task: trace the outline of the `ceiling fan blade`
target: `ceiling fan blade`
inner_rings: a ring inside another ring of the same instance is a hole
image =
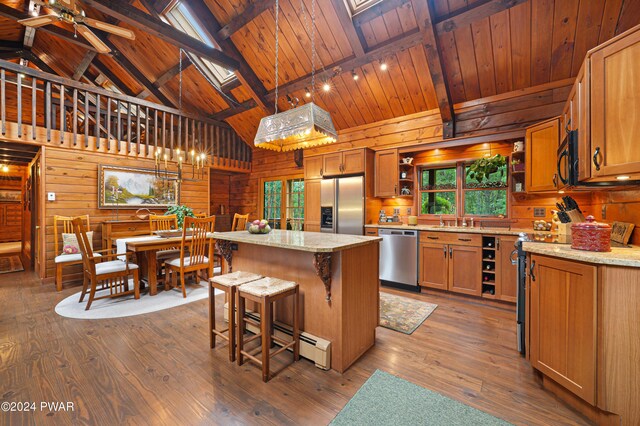
[[[87,27],[79,23],[76,28],[79,33],[100,53],[104,54],[108,53],[112,50],[101,40]]]
[[[58,20],[58,17],[55,15],[44,15],[40,16],[34,17],[18,20],[19,23],[26,26],[35,28],[47,25],[52,23]]]
[[[111,33],[118,36],[133,40],[135,39],[135,34],[130,30],[125,28],[110,24],[90,18],[86,17],[82,21],[87,25],[100,30]]]

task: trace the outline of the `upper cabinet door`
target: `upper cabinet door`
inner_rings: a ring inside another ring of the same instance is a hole
[[[558,181],[556,160],[559,143],[559,118],[555,118],[530,127],[526,129],[525,149],[526,165],[525,172],[527,192],[538,192],[553,191],[557,189]]]
[[[398,153],[396,149],[391,149],[387,150],[377,151],[375,155],[375,197],[393,197],[398,195],[398,170],[399,166],[398,159]]]
[[[322,178],[323,156],[314,156],[312,157],[308,157],[304,158],[304,175],[305,179],[317,179]]]
[[[339,153],[327,154],[323,156],[323,176],[333,176],[342,174],[342,153],[338,152]]]
[[[616,176],[627,175],[636,179],[640,176],[640,149],[638,149],[638,135],[640,135],[640,31],[636,31],[594,52],[591,57],[591,151],[589,156],[592,180],[615,180]]]
[[[342,170],[344,174],[350,174],[365,173],[365,153],[364,149],[348,151],[342,152]]]

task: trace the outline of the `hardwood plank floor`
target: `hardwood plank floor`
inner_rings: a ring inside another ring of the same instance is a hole
[[[52,421],[57,424],[327,424],[377,368],[516,424],[582,425],[588,423],[540,387],[530,367],[515,351],[515,314],[511,308],[485,306],[471,299],[433,293],[417,295],[385,290],[439,304],[437,310],[411,336],[378,327],[376,345],[343,375],[320,370],[304,359],[290,367],[291,354],[281,355],[273,369],[284,368],[267,384],[262,383],[259,369],[250,363],[240,367],[228,362],[227,344],[219,344],[215,351],[208,348],[207,300],[143,316],[108,320],[76,320],[59,317],[52,309],[59,301],[80,290],[75,286],[57,294],[52,286],[44,286],[29,272],[0,275],[0,401],[34,401],[37,406],[35,412],[0,412],[0,424],[40,424]],[[73,401],[75,410],[71,412],[40,411],[40,401]],[[222,312],[223,297],[219,296],[217,312]]]

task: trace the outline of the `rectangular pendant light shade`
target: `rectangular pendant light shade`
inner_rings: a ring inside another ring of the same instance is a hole
[[[287,111],[262,118],[254,142],[256,147],[278,151],[289,151],[333,143],[337,141],[337,133],[329,113],[312,102],[306,104]]]

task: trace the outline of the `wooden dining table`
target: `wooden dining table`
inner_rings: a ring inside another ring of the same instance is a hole
[[[135,253],[137,263],[140,269],[141,276],[141,280],[146,281],[149,287],[149,295],[153,296],[157,294],[158,279],[156,273],[158,264],[157,253],[159,251],[180,247],[182,240],[182,236],[174,237],[161,237],[153,239],[128,241],[126,243],[127,251]],[[209,252],[208,256],[210,260],[209,276],[213,276],[213,257],[215,240],[212,233],[210,236]],[[188,235],[185,239],[185,245],[189,246],[192,238]],[[115,238],[113,242],[115,245]]]

